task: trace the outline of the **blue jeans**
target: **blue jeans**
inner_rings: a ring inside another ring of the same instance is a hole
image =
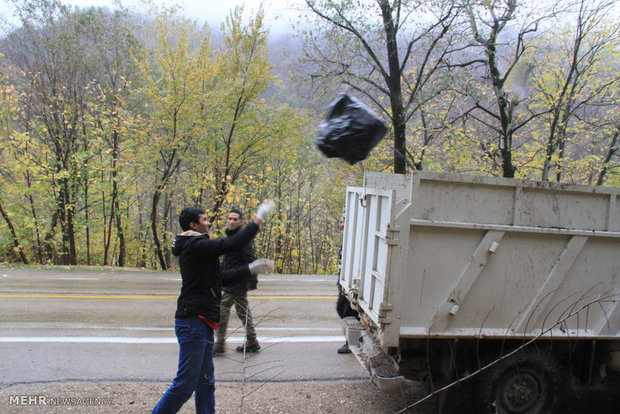
[[[214,336],[213,331],[204,321],[197,317],[186,319],[175,319],[175,331],[179,345],[179,360],[177,376],[153,410],[153,414],[161,414],[176,413],[189,398],[195,392],[195,401],[196,413],[207,414],[215,414],[215,385],[213,355],[213,342]]]

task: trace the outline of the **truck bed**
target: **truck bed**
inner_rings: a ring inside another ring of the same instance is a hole
[[[358,306],[366,321],[374,326],[378,338],[384,346],[397,346],[401,338],[443,337],[448,338],[528,338],[543,337],[620,339],[620,208],[618,188],[570,185],[510,179],[424,172],[416,172],[410,175],[366,173],[363,187],[348,187],[346,198],[346,212],[340,280],[352,303]]]

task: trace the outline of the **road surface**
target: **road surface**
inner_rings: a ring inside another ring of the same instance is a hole
[[[179,274],[174,272],[129,271],[83,269],[12,269],[2,268],[0,275],[0,384],[74,380],[170,381],[176,371],[178,350],[173,328],[176,302],[181,283]],[[229,327],[228,353],[215,358],[217,381],[236,381],[243,377],[256,381],[351,379],[367,378],[367,375],[352,355],[338,355],[335,350],[344,342],[340,322],[335,311],[335,276],[297,275],[266,275],[260,277],[259,289],[248,293],[262,351],[245,357],[233,350],[243,339],[243,328],[234,314]]]

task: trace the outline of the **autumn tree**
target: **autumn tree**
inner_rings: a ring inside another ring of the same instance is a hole
[[[276,203],[276,209],[267,222],[265,222],[256,240],[257,251],[274,260],[277,272],[286,273],[323,273],[335,270],[337,261],[337,244],[340,238],[337,222],[342,206],[344,185],[335,169],[329,168],[324,162],[320,154],[313,147],[309,117],[305,114],[301,114],[283,106],[271,111],[267,126],[269,133],[265,143],[269,149],[262,158],[256,161],[249,177],[247,175],[240,180],[239,189],[242,194],[251,194],[255,200],[274,199]]]
[[[2,47],[7,53],[6,68],[22,97],[18,129],[20,133],[8,141],[15,156],[15,173],[22,177],[16,181],[23,188],[29,209],[22,212],[31,219],[23,223],[28,228],[32,224],[36,233],[37,255],[40,262],[75,264],[79,259],[79,246],[85,246],[86,264],[94,260],[91,246],[104,246],[103,263],[107,264],[108,248],[111,243],[111,227],[107,225],[106,209],[111,205],[109,223],[115,222],[120,247],[119,264],[124,261],[123,234],[118,202],[118,160],[121,142],[127,139],[127,113],[123,108],[128,82],[135,77],[132,54],[139,49],[126,13],[122,11],[110,14],[98,9],[78,10],[66,7],[55,1],[13,1],[14,7],[23,24],[3,39]],[[61,229],[60,256],[56,255],[56,227]],[[107,197],[107,182],[111,182],[111,197]],[[43,217],[50,218],[50,224],[45,226]],[[96,214],[96,206],[101,207],[102,215]]]
[[[482,71],[483,86],[489,88],[491,97],[487,99],[486,94],[478,94],[469,89],[465,93],[474,101],[470,114],[473,119],[481,124],[482,128],[478,133],[483,136],[489,135],[490,139],[480,141],[483,149],[490,159],[495,163],[504,177],[514,177],[517,167],[513,159],[513,152],[518,132],[539,115],[535,113],[520,112],[519,108],[527,97],[526,85],[531,69],[523,57],[531,46],[531,39],[538,30],[542,21],[550,17],[543,9],[529,10],[516,0],[483,1],[467,0],[465,4],[465,12],[469,22],[472,41],[482,52],[482,57],[472,59],[466,62],[475,77]],[[480,71],[475,70],[479,65]]]
[[[390,122],[393,136],[393,165],[395,173],[405,173],[408,168],[422,168],[421,153],[414,154],[407,145],[407,126],[426,104],[441,94],[448,84],[439,81],[437,77],[445,75],[446,63],[462,44],[449,37],[459,35],[451,29],[457,24],[461,9],[455,1],[430,2],[397,0],[357,1],[305,0],[306,4],[314,17],[304,35],[306,57],[304,61],[311,65],[311,79],[320,86],[325,79],[334,80],[371,101]]]
[[[207,26],[203,28],[167,9],[143,21],[122,11],[111,13],[98,9],[73,10],[53,1],[12,1],[24,24],[1,40],[0,47],[8,54],[0,63],[6,82],[2,111],[0,206],[4,259],[53,263],[111,264],[169,268],[175,264],[170,256],[171,234],[177,230],[176,215],[187,204],[202,204],[215,218],[224,208],[241,207],[250,214],[265,198],[276,198],[279,214],[264,228],[256,242],[260,252],[276,259],[282,272],[333,271],[336,258],[334,248],[338,234],[333,210],[341,210],[334,198],[341,194],[330,171],[320,166],[321,160],[313,146],[308,113],[288,107],[266,92],[276,79],[268,58],[267,35],[261,10],[245,24],[242,9],[233,10],[223,30],[222,44],[211,45]]]
[[[156,255],[162,269],[169,269],[169,246],[165,223],[171,212],[172,204],[167,201],[161,210],[161,199],[166,200],[171,193],[170,185],[176,182],[175,176],[185,159],[190,156],[192,151],[198,151],[197,138],[204,135],[205,125],[202,115],[211,111],[212,107],[204,108],[205,104],[210,102],[211,92],[214,87],[214,69],[211,57],[212,52],[208,35],[204,33],[197,47],[192,44],[192,40],[197,30],[194,22],[178,16],[173,12],[164,12],[156,18],[157,44],[151,55],[140,62],[140,66],[145,85],[141,92],[144,97],[150,126],[141,152],[141,161],[146,163],[144,172],[153,175],[151,194],[150,223]],[[160,226],[160,218],[164,218],[164,223]]]
[[[123,204],[123,183],[122,168],[125,145],[132,137],[132,129],[136,125],[135,116],[128,104],[132,88],[139,86],[139,77],[135,59],[141,56],[143,47],[133,33],[136,27],[127,11],[122,9],[111,14],[97,8],[90,8],[80,13],[78,20],[83,47],[90,52],[84,59],[84,66],[94,80],[89,87],[91,98],[88,105],[83,130],[84,135],[99,136],[101,142],[98,154],[101,163],[100,167],[92,169],[101,189],[98,202],[100,206],[103,232],[103,264],[108,265],[113,241],[112,237],[114,232],[118,243],[117,266],[124,266],[126,254],[126,239],[122,208]],[[87,257],[87,262],[90,263],[90,249],[89,190],[93,190],[87,181],[84,187]]]
[[[207,151],[199,152],[209,162],[202,162],[204,177],[212,181],[203,182],[201,186],[210,185],[214,190],[212,197],[211,220],[216,221],[231,191],[241,176],[251,168],[266,152],[265,143],[270,133],[270,113],[277,113],[261,97],[274,78],[271,72],[272,66],[268,59],[267,37],[268,32],[264,26],[264,13],[261,7],[244,25],[243,7],[236,7],[229,15],[222,27],[225,48],[217,55],[217,80],[210,99],[215,102],[202,113],[209,124],[200,147]]]
[[[601,184],[611,162],[617,153],[617,138],[620,119],[613,114],[618,103],[617,91],[620,78],[618,71],[618,47],[620,40],[620,25],[609,17],[616,3],[603,1],[580,0],[560,18],[556,25],[547,31],[547,35],[539,40],[541,44],[539,48],[548,52],[536,64],[540,69],[533,78],[532,85],[536,92],[537,103],[546,114],[543,118],[545,130],[544,157],[541,176],[542,180],[551,180],[551,172],[555,170],[555,180],[560,182],[571,158],[575,160],[583,159],[589,151],[588,147],[596,148],[602,159],[598,167],[593,165],[591,169],[600,171],[592,181]]]
[[[61,246],[60,262],[64,264],[77,264],[75,210],[83,183],[83,170],[84,160],[88,155],[84,148],[84,142],[80,128],[85,106],[86,85],[90,82],[89,73],[85,71],[81,60],[85,53],[80,44],[80,37],[70,9],[56,1],[41,1],[33,2],[25,0],[15,4],[23,26],[12,33],[4,40],[3,48],[10,64],[18,70],[13,73],[26,98],[21,121],[23,130],[33,139],[39,142],[44,152],[33,154],[31,162],[41,165],[54,200],[53,211],[48,216],[50,220],[45,237],[48,251],[52,249],[50,242],[54,236],[54,228],[59,227],[61,231]]]
[[[7,200],[6,195],[7,188],[6,181],[12,181],[13,177],[7,166],[11,163],[12,153],[5,145],[0,151],[0,158],[2,167],[0,167],[0,214],[4,221],[10,232],[13,247],[12,251],[18,255],[21,261],[25,264],[29,263],[11,214],[4,206]],[[17,92],[13,86],[8,81],[7,75],[0,77],[0,133],[2,137],[2,141],[7,142],[14,131],[12,126],[16,113],[19,109]],[[0,60],[4,56],[0,54]]]

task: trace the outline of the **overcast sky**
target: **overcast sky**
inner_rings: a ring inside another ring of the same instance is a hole
[[[208,22],[212,28],[217,29],[235,5],[245,5],[244,14],[247,18],[251,10],[255,13],[261,3],[263,2],[266,16],[266,24],[272,32],[286,30],[291,27],[291,23],[299,13],[301,0],[152,0],[157,5],[166,5],[178,4],[183,8],[186,16],[201,23]],[[80,7],[87,7],[92,6],[114,8],[114,0],[61,0],[63,3]],[[140,5],[140,0],[121,0],[122,4],[130,8],[145,8]],[[0,18],[7,18],[8,9],[7,0],[0,0]]]

